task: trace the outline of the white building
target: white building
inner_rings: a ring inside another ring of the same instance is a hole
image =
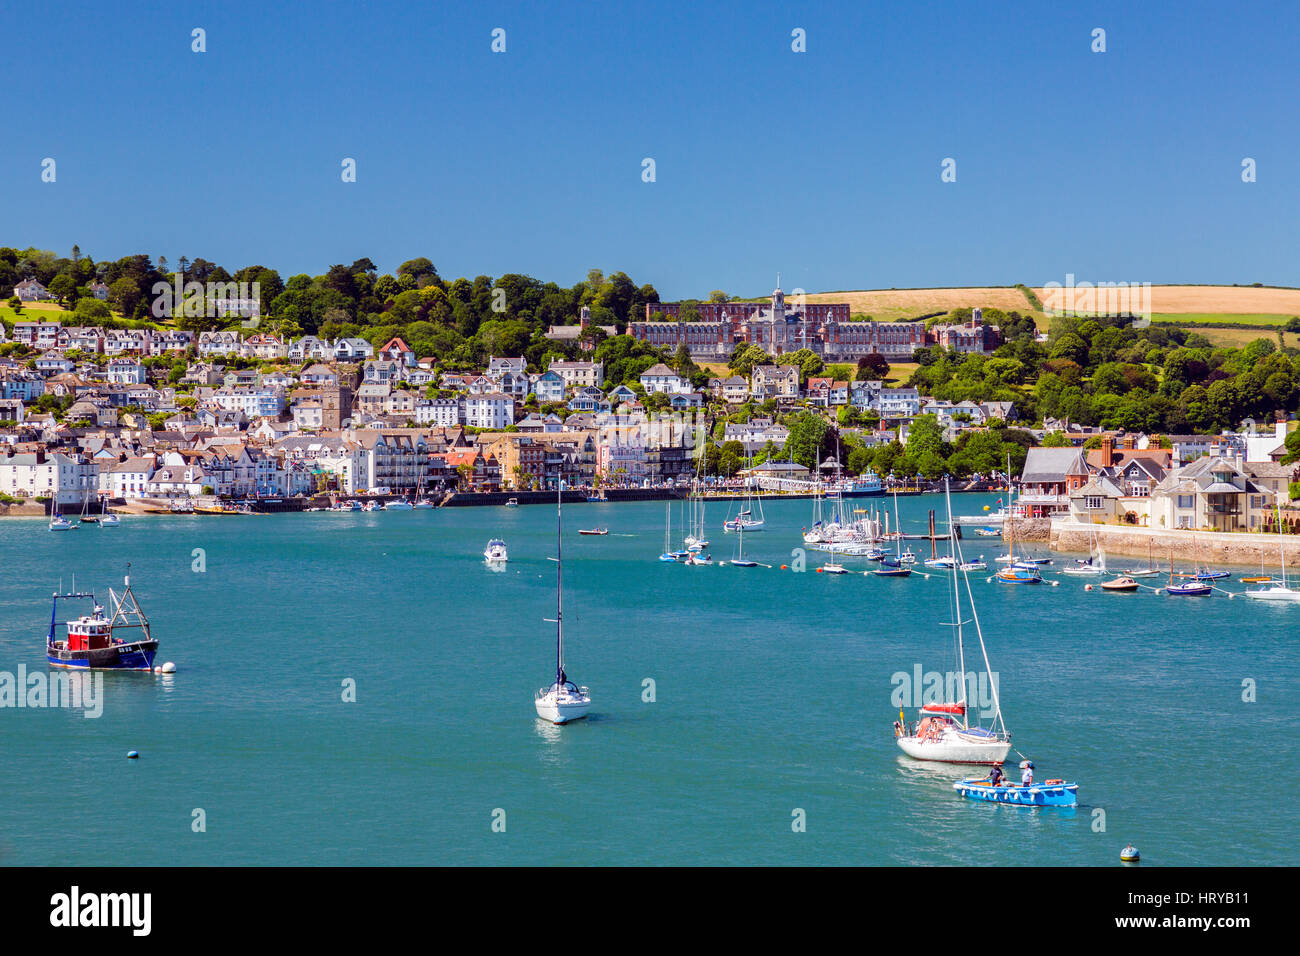
[[[489,429],[503,429],[514,422],[514,402],[511,396],[500,393],[487,393],[465,397],[464,424],[470,427]]]

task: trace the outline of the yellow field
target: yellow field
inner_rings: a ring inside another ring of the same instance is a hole
[[[1149,308],[1152,313],[1275,315],[1300,315],[1300,289],[1289,289],[1219,286],[1165,286],[1151,286]],[[1061,304],[1057,308],[1071,308],[1085,312],[1106,312],[1115,310],[1106,306],[1105,297],[1116,295],[1119,290],[1099,290],[1094,292],[1076,289],[1047,290],[1042,288],[1034,290],[1047,308],[1052,309],[1055,301]],[[1134,290],[1134,296],[1142,290]]]
[[[852,313],[862,313],[884,321],[907,318],[965,307],[991,307],[1009,311],[1015,310],[1027,315],[1030,311],[1029,303],[1021,292],[1014,288],[974,288],[862,290],[809,294],[805,297],[809,303],[849,303]]]

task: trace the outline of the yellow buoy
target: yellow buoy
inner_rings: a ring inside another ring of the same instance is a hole
[[[1140,862],[1140,854],[1137,848],[1130,844],[1121,850],[1121,860],[1124,862]]]

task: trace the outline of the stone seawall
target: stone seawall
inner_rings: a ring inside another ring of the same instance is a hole
[[[0,516],[27,517],[44,516],[48,513],[45,503],[35,502],[20,502],[22,503],[0,504]]]
[[[1089,524],[1058,520],[1052,521],[1049,545],[1052,550],[1087,553],[1090,549],[1090,538],[1095,534],[1099,546],[1106,555],[1127,555],[1147,558],[1149,554],[1157,566],[1168,568],[1171,552],[1175,565],[1190,567],[1194,560],[1212,564],[1227,564],[1258,568],[1262,559],[1264,573],[1276,573],[1284,549],[1287,567],[1300,567],[1300,535],[1208,532]]]
[[[1014,538],[1016,542],[1030,542],[1045,543],[1049,542],[1051,531],[1051,520],[1046,518],[1022,518],[1018,519],[1008,519],[1003,523],[1002,536],[1004,540],[1008,539],[1014,529]]]

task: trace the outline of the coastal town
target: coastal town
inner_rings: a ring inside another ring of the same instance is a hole
[[[541,356],[488,354],[479,368],[419,353],[402,336],[279,335],[257,319],[259,300],[220,299],[225,328],[196,331],[164,323],[114,322],[104,282],[91,283],[78,310],[106,317],[102,325],[69,324],[80,313],[52,312],[50,289],[31,276],[16,283],[0,338],[0,508],[10,513],[218,511],[228,502],[291,511],[356,497],[466,503],[482,493],[541,491],[561,486],[606,494],[619,489],[679,489],[696,481],[716,492],[753,484],[775,493],[812,492],[820,481],[866,475],[875,490],[932,487],[945,474],[983,488],[1010,477],[1018,485],[1017,518],[1059,518],[1140,528],[1263,531],[1296,524],[1289,506],[1295,477],[1293,424],[1283,412],[1266,425],[1188,434],[1071,424],[1066,416],[1023,420],[1015,399],[948,400],[916,380],[888,382],[889,365],[920,357],[996,359],[1012,347],[976,307],[935,323],[854,321],[846,304],[791,305],[779,287],[763,302],[646,303],[624,332],[594,320],[586,302],[566,321],[539,330]],[[955,449],[934,465],[926,446]],[[605,360],[616,353],[620,369],[612,376]]]

